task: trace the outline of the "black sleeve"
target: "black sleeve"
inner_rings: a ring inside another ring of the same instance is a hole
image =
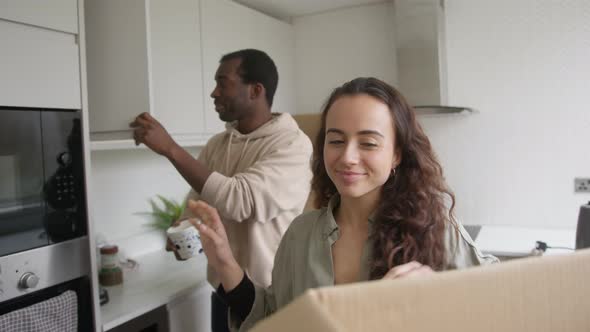
[[[255,289],[251,280],[247,276],[244,272],[244,276],[240,283],[232,290],[227,294],[220,283],[217,291],[218,295],[226,302],[229,307],[243,322],[249,314],[253,306],[255,298]]]

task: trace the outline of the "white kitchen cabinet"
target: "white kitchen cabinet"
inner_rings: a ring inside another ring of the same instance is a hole
[[[182,332],[186,331],[199,332],[203,332],[210,331],[211,327],[211,296],[213,288],[206,284],[196,289],[192,290],[190,294],[170,302],[166,305],[168,312],[169,328],[170,332]]]
[[[223,130],[224,125],[215,111],[213,103],[209,96],[215,86],[214,76],[222,55],[239,49],[252,48],[263,50],[274,60],[279,72],[279,82],[272,109],[275,112],[295,113],[294,72],[294,31],[291,25],[273,18],[229,0],[201,0],[202,45],[203,53],[203,69],[205,105],[204,110],[206,132],[215,133]]]
[[[41,28],[34,26],[0,19],[0,44],[2,48],[0,55],[0,105],[5,106],[50,108],[81,109],[79,51],[76,34],[69,33]],[[2,2],[1,12],[5,9],[6,4]]]
[[[74,34],[78,34],[78,1],[76,0],[0,0],[0,18],[15,22],[19,22],[31,25]]]
[[[94,148],[100,149],[133,147],[133,142],[128,124],[141,112],[148,112],[157,118],[181,145],[203,144],[209,136],[203,134],[204,124],[202,87],[199,1],[192,0],[151,1],[147,0],[103,0],[86,2],[87,71],[88,75],[90,125]]]

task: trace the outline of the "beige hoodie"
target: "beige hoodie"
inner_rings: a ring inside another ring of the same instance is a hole
[[[249,134],[241,134],[235,127],[236,123],[226,124],[226,131],[211,138],[199,155],[199,159],[213,172],[206,181],[200,195],[192,189],[187,198],[203,200],[217,209],[223,221],[234,256],[238,262],[255,284],[264,287],[270,286],[273,260],[281,238],[293,219],[302,212],[310,190],[311,172],[310,163],[312,151],[312,145],[309,139],[299,128],[292,116],[286,113],[273,114],[273,119]],[[220,281],[212,269],[208,267],[208,280],[216,289]],[[191,217],[190,212],[186,209],[182,218]]]

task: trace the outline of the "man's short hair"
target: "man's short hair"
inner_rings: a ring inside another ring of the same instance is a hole
[[[221,58],[220,62],[223,62],[234,59],[241,59],[241,63],[238,69],[238,73],[244,83],[250,84],[255,83],[259,83],[263,85],[265,89],[265,96],[269,107],[271,107],[278,83],[278,73],[274,62],[265,52],[254,49],[245,49],[226,54]]]

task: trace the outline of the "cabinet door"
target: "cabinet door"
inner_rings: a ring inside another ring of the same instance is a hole
[[[7,106],[76,109],[81,108],[78,46],[75,35],[43,29],[32,26],[0,20],[0,44],[2,48],[0,55],[0,105]]]
[[[12,21],[24,23],[45,28],[77,34],[78,32],[78,7],[77,0],[1,0],[0,3],[0,18]]]
[[[94,0],[85,2],[85,24],[86,30],[88,94],[90,131],[94,133],[105,133],[122,132],[124,138],[131,139],[131,133],[128,125],[139,112],[150,112],[150,98],[147,26],[146,15],[147,9],[145,0]]]
[[[193,290],[185,296],[174,300],[167,304],[170,332],[184,332],[186,331],[199,332],[211,331],[211,294],[213,289],[207,284]]]
[[[153,102],[152,113],[158,118],[171,134],[176,136],[202,133],[204,128],[203,107],[203,88],[201,68],[201,52],[199,2],[194,0],[170,0],[166,1],[150,1],[150,28],[149,32],[152,88]]]
[[[278,69],[279,81],[272,108],[273,112],[281,112],[294,113],[294,32],[292,26],[286,23],[275,19],[231,1],[225,0],[202,0],[201,10],[202,32],[203,64],[204,96],[207,96],[204,104],[205,120],[205,131],[211,133],[223,131],[224,125],[215,112],[212,100],[208,97],[215,86],[214,76],[222,55],[239,49],[252,48],[259,49],[266,52],[274,61]]]

